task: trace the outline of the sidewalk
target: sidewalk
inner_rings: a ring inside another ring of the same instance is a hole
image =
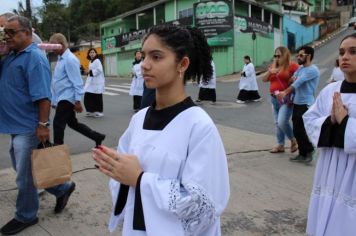
[[[292,163],[287,159],[292,155],[287,152],[283,154],[271,154],[267,151],[276,143],[273,136],[259,134],[224,126],[218,125],[227,153],[229,165],[231,192],[229,204],[222,217],[222,235],[226,236],[293,235],[304,235],[308,203],[313,176],[314,164],[308,166],[300,163]],[[90,152],[72,156],[73,164],[73,179],[76,183],[77,187],[64,211],[57,216],[52,212],[56,201],[52,195],[45,193],[40,197],[39,223],[27,229],[18,235],[25,236],[70,236],[74,235],[95,236],[102,236],[109,235],[107,228],[109,213],[111,209],[111,201],[108,191],[108,178],[95,169],[86,169],[94,166]],[[11,169],[0,170],[0,225],[4,224],[13,217],[16,195],[17,191],[1,191],[5,189],[15,188],[15,172]],[[118,231],[115,235],[122,235]]]

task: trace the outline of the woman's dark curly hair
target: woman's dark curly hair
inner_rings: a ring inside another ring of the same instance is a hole
[[[99,58],[100,60],[99,55],[96,50],[95,48],[90,48],[87,53],[87,58],[89,61],[93,61],[98,58],[98,60]],[[97,54],[96,55],[94,59],[91,59],[91,57],[89,55],[91,51],[93,51]]]
[[[150,35],[154,35],[158,36],[163,43],[173,51],[176,55],[176,60],[179,61],[185,56],[189,57],[190,62],[189,66],[185,73],[184,78],[184,83],[190,79],[197,80],[199,84],[200,78],[204,82],[208,82],[212,75],[212,68],[211,63],[212,59],[210,47],[208,44],[206,39],[202,32],[199,29],[190,27],[184,27],[172,25],[158,25],[152,27],[146,35],[143,40],[143,44]]]

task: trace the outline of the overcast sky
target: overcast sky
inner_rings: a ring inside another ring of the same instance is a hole
[[[25,8],[25,0],[0,0],[0,14],[7,12],[12,12],[13,9],[17,9],[18,5],[18,2],[22,2]],[[32,7],[37,7],[41,5],[42,4],[42,0],[31,0],[32,4]]]

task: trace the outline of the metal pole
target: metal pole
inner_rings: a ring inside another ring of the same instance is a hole
[[[235,45],[236,47],[235,40],[236,40],[235,35],[235,0],[232,0],[232,7],[233,23],[233,30],[232,28],[233,32],[233,59],[232,57],[233,65],[233,72],[235,72],[236,68],[235,61],[236,63],[236,55],[235,48],[236,50]]]

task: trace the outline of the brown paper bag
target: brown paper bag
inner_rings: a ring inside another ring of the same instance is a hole
[[[72,171],[72,167],[71,163],[69,150],[68,146],[64,144],[64,145],[53,146],[40,149],[36,149],[32,151],[31,162],[32,160],[32,170],[33,180],[35,187],[40,189],[52,187],[56,185],[62,184],[71,179]]]

